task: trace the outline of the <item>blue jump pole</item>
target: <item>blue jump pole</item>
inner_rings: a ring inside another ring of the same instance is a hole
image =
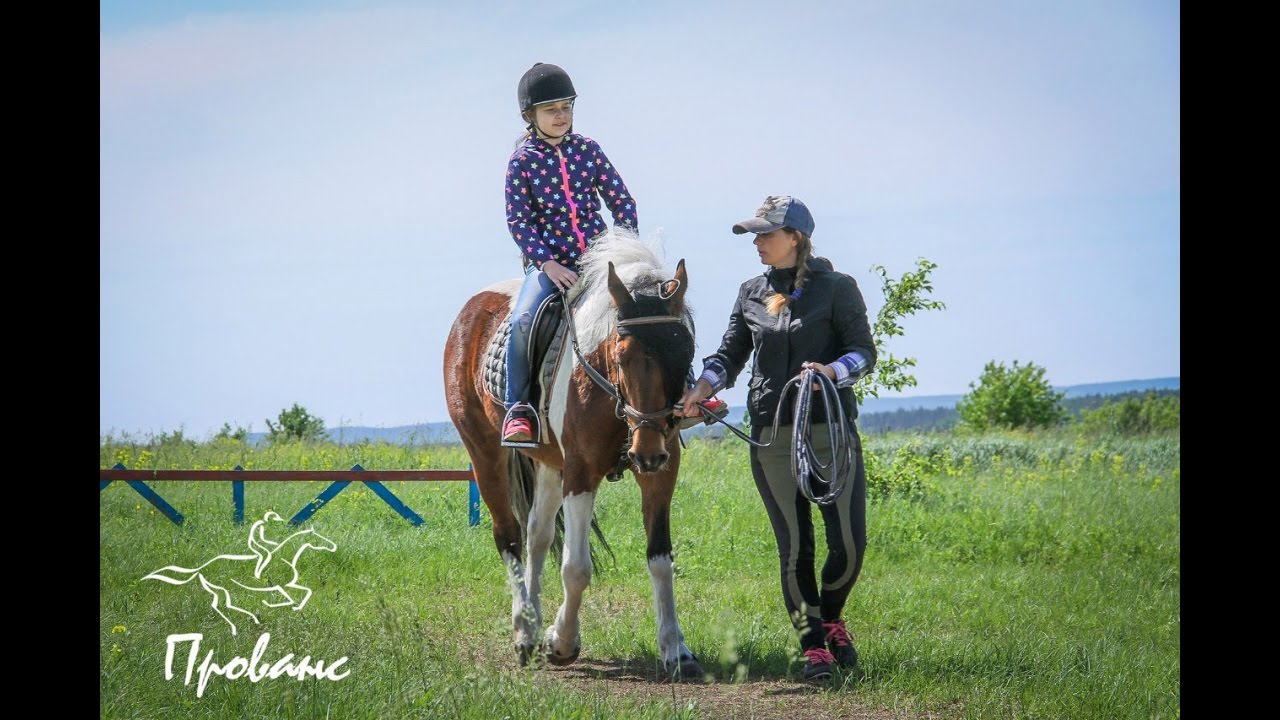
[[[234,480],[232,482],[234,513],[234,523],[237,525],[243,525],[245,520],[244,491],[244,480]],[[244,471],[243,466],[238,465],[233,469],[239,471]]]
[[[182,525],[186,518],[168,503],[157,493],[143,482],[138,480],[124,481],[175,524]],[[128,469],[122,464],[118,462],[112,469],[123,470]],[[100,481],[100,493],[110,481]]]
[[[475,527],[479,524],[480,516],[480,497],[477,484],[474,478],[474,470],[473,465],[469,464],[468,470],[472,472],[473,479],[469,483],[469,527]]]

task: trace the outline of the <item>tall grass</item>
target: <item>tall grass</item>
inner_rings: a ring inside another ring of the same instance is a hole
[[[157,490],[189,519],[178,529],[129,488],[114,484],[100,495],[101,716],[105,717],[552,717],[748,717],[739,701],[760,684],[799,687],[798,643],[782,605],[776,545],[749,472],[743,443],[697,441],[686,450],[672,511],[677,605],[687,642],[713,677],[713,690],[661,684],[637,485],[629,479],[602,485],[596,507],[617,559],[598,566],[582,610],[583,655],[576,669],[518,669],[510,648],[510,601],[485,512],[480,528],[467,528],[467,491],[464,483],[388,483],[427,523],[414,529],[368,490],[352,484],[310,521],[338,544],[338,552],[306,554],[298,566],[315,596],[304,610],[266,609],[235,637],[209,606],[210,596],[193,585],[176,587],[139,579],[165,564],[194,565],[220,552],[245,552],[245,528],[232,525],[229,484],[156,483]],[[1063,435],[891,435],[864,438],[872,478],[867,559],[845,614],[867,670],[864,682],[840,675],[825,691],[801,697],[808,711],[830,717],[879,708],[907,716],[962,717],[1131,718],[1178,717],[1180,710],[1180,442],[1176,436],[1085,441]],[[467,467],[462,448],[332,444],[249,447],[232,441],[143,443],[107,439],[101,445],[101,467],[122,463],[131,468],[394,469]],[[291,652],[332,660],[347,656],[350,675],[342,681],[213,679],[204,695],[162,675],[166,635],[200,631],[218,663],[249,654],[262,631],[271,632],[270,661]],[[324,488],[315,483],[248,483],[246,515],[252,519],[273,508],[288,518]],[[547,569],[544,616],[553,617],[561,596],[557,569]],[[631,682],[591,682],[615,674]]]

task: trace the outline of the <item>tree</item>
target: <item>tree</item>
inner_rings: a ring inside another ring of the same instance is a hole
[[[1114,402],[1108,402],[1094,410],[1082,411],[1079,427],[1082,433],[1094,435],[1116,435],[1127,436],[1179,431],[1180,427],[1180,394],[1160,396],[1153,392],[1148,392],[1140,398],[1130,397]]]
[[[860,405],[867,394],[878,397],[881,389],[898,391],[918,385],[915,376],[905,372],[905,368],[916,367],[916,358],[897,358],[887,350],[889,338],[906,334],[900,324],[900,320],[921,310],[945,310],[945,303],[926,297],[934,290],[929,275],[938,265],[922,257],[917,259],[916,270],[905,272],[899,280],[890,279],[884,266],[875,265],[871,268],[881,276],[884,305],[880,308],[872,328],[872,333],[878,355],[874,370],[853,386],[856,398]]]
[[[325,424],[321,418],[313,416],[304,408],[294,402],[291,409],[281,411],[278,417],[278,426],[269,419],[266,420],[269,432],[269,439],[273,442],[292,439],[307,441],[314,441],[322,439],[325,435]]]
[[[246,427],[237,426],[233,432],[230,423],[224,423],[223,427],[219,430],[216,436],[217,439],[227,439],[242,443],[246,441],[249,431]]]
[[[1015,360],[1011,369],[992,361],[987,363],[976,387],[970,382],[971,392],[962,398],[956,406],[961,428],[980,432],[996,428],[1024,428],[1049,427],[1064,422],[1068,415],[1060,403],[1065,393],[1054,392],[1052,387],[1044,377],[1045,369],[1032,363],[1022,366]]]

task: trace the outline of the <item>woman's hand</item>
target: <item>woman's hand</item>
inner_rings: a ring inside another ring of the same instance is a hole
[[[832,380],[836,380],[836,373],[834,369],[828,365],[816,362],[802,362],[802,368],[811,369],[818,371],[822,373]]]
[[[803,369],[812,369],[825,375],[830,379],[834,381],[836,380],[836,371],[830,366],[822,363],[814,362],[805,362],[801,364]],[[814,384],[814,390],[818,389],[817,384]]]
[[[563,292],[576,283],[578,276],[575,272],[552,260],[548,260],[542,265],[541,269],[558,289]]]
[[[688,389],[680,399],[675,414],[684,417],[701,415],[697,405],[712,395],[714,391],[710,384],[704,379],[700,378],[693,388]]]

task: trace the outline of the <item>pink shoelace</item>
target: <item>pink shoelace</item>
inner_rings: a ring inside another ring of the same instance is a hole
[[[810,663],[815,664],[823,664],[830,665],[835,662],[834,656],[824,648],[815,648],[810,650],[804,651],[803,655],[807,658]]]
[[[822,622],[823,626],[826,630],[825,640],[839,647],[850,646],[852,640],[843,620],[838,620],[833,622]]]

